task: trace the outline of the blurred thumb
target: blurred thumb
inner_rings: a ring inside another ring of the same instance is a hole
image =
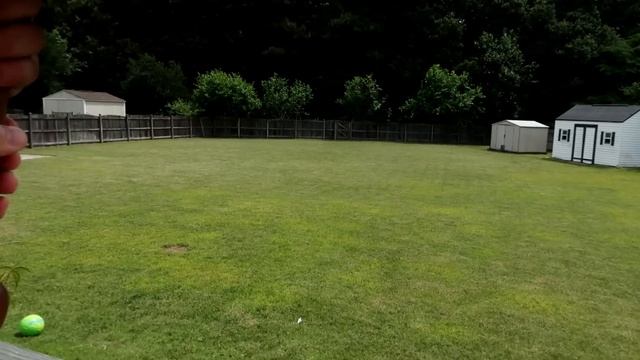
[[[25,133],[20,129],[16,127],[0,125],[0,157],[6,156],[17,152],[23,148],[27,145],[27,137]]]

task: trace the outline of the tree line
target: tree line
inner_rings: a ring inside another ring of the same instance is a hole
[[[255,99],[243,105],[248,112],[261,112],[276,116],[298,116],[303,113],[321,117],[338,116],[383,120],[442,121],[483,124],[506,118],[527,118],[549,121],[574,103],[640,103],[640,3],[636,0],[476,0],[379,2],[361,1],[275,0],[267,1],[223,0],[197,2],[182,0],[132,0],[124,2],[101,0],[48,0],[40,20],[47,29],[48,47],[42,55],[42,76],[38,83],[22,93],[13,106],[38,112],[42,96],[63,88],[107,91],[127,99],[129,112],[144,113],[173,111],[238,112],[217,96],[204,101],[211,88],[202,88],[220,81],[235,85],[240,93],[255,92]],[[299,95],[305,105],[286,104],[286,100]]]

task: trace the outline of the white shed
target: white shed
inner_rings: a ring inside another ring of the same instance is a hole
[[[43,98],[43,114],[65,113],[87,115],[109,115],[126,116],[126,101],[108,93],[101,92],[70,90],[63,90]]]
[[[640,106],[636,105],[576,105],[565,113],[559,116],[555,123],[553,153],[554,158],[582,163],[624,167],[640,167]]]
[[[492,124],[492,131],[490,148],[496,150],[520,153],[546,153],[548,140],[548,126],[535,121],[523,120],[506,120]]]

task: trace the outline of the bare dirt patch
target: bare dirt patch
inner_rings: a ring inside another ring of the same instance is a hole
[[[185,244],[172,244],[168,245],[164,245],[163,248],[167,253],[172,254],[181,254],[185,253],[189,251],[189,246]]]

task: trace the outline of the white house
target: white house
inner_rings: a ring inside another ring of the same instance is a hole
[[[558,117],[555,123],[553,153],[553,158],[589,164],[595,164],[624,167],[640,167],[640,106],[636,105],[577,105]]]
[[[126,116],[126,101],[105,92],[79,91],[75,90],[62,90],[43,98],[43,114],[64,113],[90,115],[111,115]]]
[[[506,120],[492,124],[492,131],[490,148],[496,150],[521,153],[546,153],[548,140],[548,126],[535,121],[519,120]]]

